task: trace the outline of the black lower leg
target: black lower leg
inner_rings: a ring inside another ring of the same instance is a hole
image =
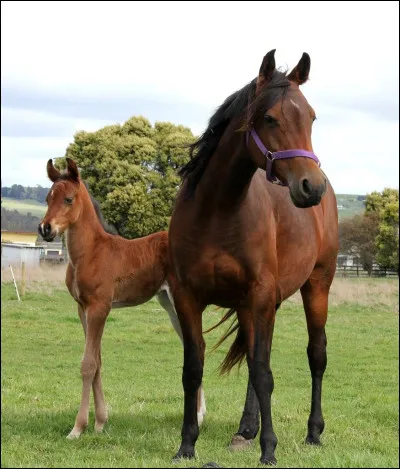
[[[197,416],[197,392],[202,380],[203,370],[203,365],[199,355],[197,347],[191,345],[185,348],[185,354],[182,380],[184,391],[184,419],[181,433],[182,439],[180,449],[173,459],[188,458],[193,458],[195,455],[195,444],[199,434],[199,430]]]
[[[250,377],[249,378],[247,388],[246,398],[245,405],[237,434],[243,436],[247,440],[255,438],[259,430],[259,405],[255,390],[254,389],[251,382]]]
[[[271,403],[271,397],[274,387],[273,375],[269,366],[269,357],[265,360],[255,359],[249,366],[251,380],[257,396],[259,403],[261,415],[261,429],[260,436],[261,456],[260,460],[262,464],[272,465],[276,464],[276,459],[274,453],[277,443],[277,439],[272,426]]]
[[[324,429],[324,420],[322,414],[321,400],[323,375],[326,368],[327,362],[326,348],[327,342],[326,340],[325,329],[316,332],[314,331],[310,334],[310,338],[307,352],[312,379],[312,389],[311,410],[308,422],[308,432],[306,440],[306,443],[320,445],[320,436]]]

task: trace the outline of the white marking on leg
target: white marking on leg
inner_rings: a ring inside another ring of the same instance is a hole
[[[198,420],[198,424],[199,426],[202,424],[204,417],[206,413],[206,406],[204,393],[202,384],[200,387],[199,393],[200,391],[200,397],[201,403],[199,411],[197,413]]]
[[[299,110],[299,105],[291,99],[290,98],[290,102],[291,102],[293,106],[297,107]]]

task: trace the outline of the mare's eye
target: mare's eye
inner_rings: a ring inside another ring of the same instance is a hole
[[[70,205],[72,204],[72,198],[65,198],[64,201],[65,204]]]
[[[276,125],[278,123],[277,119],[276,119],[273,117],[267,114],[265,114],[264,119],[265,122],[270,125]]]

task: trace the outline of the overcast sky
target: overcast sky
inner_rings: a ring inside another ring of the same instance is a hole
[[[195,134],[201,134],[214,110],[229,95],[256,77],[264,54],[274,47],[277,66],[293,68],[305,50],[312,57],[310,79],[301,89],[316,112],[318,117],[313,130],[313,147],[336,192],[363,194],[388,187],[399,188],[399,5],[398,1],[384,2],[284,2],[117,2],[37,2],[1,1],[1,166],[3,187],[14,184],[50,186],[45,169],[47,159],[62,156],[77,130],[93,131],[112,123],[121,123],[135,115],[143,115],[152,122],[165,120],[190,127]]]

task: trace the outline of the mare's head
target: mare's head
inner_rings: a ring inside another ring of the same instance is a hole
[[[82,203],[82,199],[81,184],[79,172],[75,162],[71,158],[66,158],[67,163],[67,167],[66,171],[62,173],[54,167],[51,158],[47,164],[47,173],[49,178],[53,183],[46,198],[48,209],[38,228],[39,234],[47,241],[51,241],[58,235],[64,232],[71,224],[75,223],[81,213]]]
[[[268,178],[289,187],[291,198],[295,206],[304,208],[319,204],[326,190],[326,177],[319,167],[318,160],[313,153],[311,137],[313,123],[316,118],[315,112],[302,93],[299,87],[308,80],[310,69],[310,56],[304,52],[296,67],[287,75],[275,69],[274,49],[266,54],[262,62],[255,86],[255,91],[249,103],[247,118],[247,129],[254,132],[247,136],[248,148],[252,159],[258,167],[269,170]]]

